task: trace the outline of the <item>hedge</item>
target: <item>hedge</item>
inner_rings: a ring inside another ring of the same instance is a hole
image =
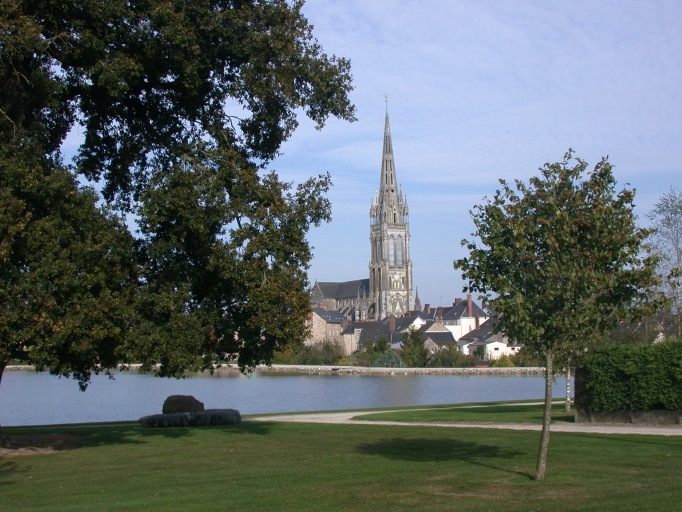
[[[654,345],[612,345],[597,348],[585,358],[584,383],[579,384],[585,390],[577,400],[577,406],[583,410],[591,412],[629,410],[636,411],[659,410],[682,410],[682,340],[670,340]],[[576,381],[576,393],[579,386]]]

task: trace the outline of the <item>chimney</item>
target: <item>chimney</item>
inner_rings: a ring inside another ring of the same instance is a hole
[[[461,302],[462,299],[460,298],[455,298],[454,306],[455,305],[456,305]]]
[[[436,317],[442,319],[443,314],[443,310],[442,306],[440,306],[437,308]]]
[[[467,297],[467,316],[469,317],[473,317],[473,305],[472,298],[471,294],[468,294]]]
[[[475,317],[475,328],[478,329],[480,325],[480,319],[478,313]]]
[[[321,304],[320,303],[320,308],[326,311],[328,310],[328,308],[327,304],[323,304],[325,303]]]
[[[342,330],[343,330],[347,329],[348,325],[348,320],[345,318],[343,318],[342,323]],[[477,317],[477,321],[478,323],[478,319]]]
[[[431,312],[430,304],[426,303],[424,307],[424,313],[430,316]]]
[[[395,331],[395,317],[391,315],[389,318],[389,322],[388,323],[390,333],[394,333]]]
[[[314,320],[313,319],[313,312],[309,312],[307,316],[307,320],[310,321]]]

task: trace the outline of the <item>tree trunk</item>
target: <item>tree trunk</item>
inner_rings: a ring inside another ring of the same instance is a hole
[[[571,376],[570,357],[567,362],[566,375],[566,397],[565,412],[571,412],[571,398],[570,394],[571,386],[570,380]]]
[[[546,355],[545,394],[545,400],[542,432],[537,464],[535,480],[539,481],[544,480],[546,469],[546,463],[550,432],[552,397],[553,370],[552,365],[552,352],[547,350]]]
[[[1,424],[0,425],[0,447],[5,448],[11,448],[12,444],[10,440],[2,431]],[[3,374],[7,363],[0,361],[0,385],[1,383]]]

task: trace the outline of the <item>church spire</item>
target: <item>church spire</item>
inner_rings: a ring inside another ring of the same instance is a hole
[[[381,181],[380,188],[384,199],[388,199],[387,195],[393,198],[397,197],[396,191],[397,187],[397,181],[392,147],[392,143],[389,118],[388,112],[386,112],[385,119],[385,124],[381,174]]]

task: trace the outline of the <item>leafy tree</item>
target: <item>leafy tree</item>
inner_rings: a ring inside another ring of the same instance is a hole
[[[388,348],[375,360],[373,364],[375,367],[396,368],[405,368],[405,364],[397,353],[393,349]]]
[[[96,208],[97,196],[91,189],[79,189],[72,175],[64,170],[46,168],[44,159],[31,154],[31,148],[13,147],[11,155],[4,146],[0,148],[0,329],[0,382],[6,365],[13,360],[23,361],[56,375],[75,378],[83,391],[87,386],[91,373],[109,372],[119,362],[121,347],[129,334],[132,316],[131,308],[137,282],[137,270],[132,257],[133,241],[120,218]]]
[[[651,251],[660,258],[659,271],[662,277],[662,287],[663,291],[670,301],[667,310],[671,317],[673,327],[672,331],[673,336],[682,337],[682,191],[671,186],[670,192],[663,194],[652,210],[647,216],[651,221],[655,230],[651,237]]]
[[[468,367],[472,365],[473,357],[463,354],[455,344],[449,344],[444,346],[430,357],[428,361],[429,366],[440,368],[445,368]]]
[[[529,347],[524,346],[509,358],[517,367],[542,367],[545,363],[543,356],[534,351]]]
[[[515,365],[507,355],[502,355],[502,356],[495,360],[492,365],[494,367],[498,367],[502,368],[507,367],[514,367]]]
[[[401,358],[408,367],[425,367],[428,359],[428,352],[424,345],[424,341],[419,331],[411,328],[409,330],[403,333],[402,338],[403,348],[402,346]]]
[[[364,362],[368,365],[374,365],[374,362],[385,352],[390,348],[389,343],[385,336],[381,336],[376,342],[370,340],[366,340],[362,343],[360,348],[355,355],[359,360]]]
[[[121,357],[139,360],[162,376],[181,375],[184,370],[212,369],[217,361],[237,357],[242,370],[272,359],[274,351],[302,340],[308,304],[306,271],[312,254],[305,237],[310,226],[329,219],[330,206],[324,195],[331,183],[326,175],[292,188],[266,169],[297,125],[297,114],[302,111],[321,128],[330,115],[353,121],[355,111],[347,96],[352,87],[349,61],[324,54],[301,10],[302,2],[278,0],[155,0],[143,2],[81,0],[74,2],[0,0],[0,144],[5,148],[30,140],[33,150],[45,159],[44,168],[59,168],[59,147],[76,123],[85,137],[72,169],[87,179],[101,182],[103,197],[111,206],[138,219],[140,235],[135,242],[136,264],[143,270],[136,309]],[[41,201],[33,196],[25,198],[30,209]]]
[[[593,337],[609,329],[626,316],[637,317],[655,310],[661,303],[660,297],[650,290],[657,282],[655,257],[642,257],[643,244],[650,231],[636,226],[633,210],[634,191],[626,189],[616,193],[612,167],[605,158],[587,173],[587,162],[574,158],[570,150],[563,161],[541,167],[541,176],[531,178],[529,186],[518,180],[514,189],[501,179],[502,188],[485,204],[476,207],[472,215],[481,247],[474,241],[462,241],[470,251],[470,256],[454,262],[470,283],[466,290],[479,292],[501,316],[499,327],[513,340],[544,356],[546,369],[545,403],[543,426],[536,475],[537,481],[545,477],[551,415],[553,364],[557,355],[569,355],[581,349]]]

